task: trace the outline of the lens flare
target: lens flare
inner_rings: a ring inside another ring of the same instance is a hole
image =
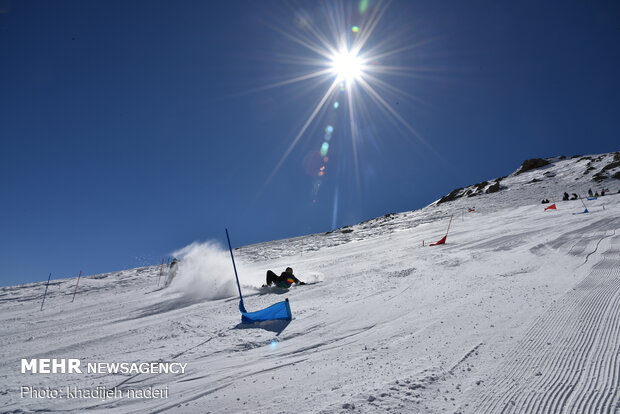
[[[326,142],[324,142],[321,147],[320,153],[323,158],[326,156],[329,148],[329,144]]]
[[[369,0],[361,0],[358,7],[358,10],[360,14],[364,14],[368,8],[369,4]]]
[[[359,31],[359,27],[357,26],[352,26],[351,30],[353,31],[351,32],[358,33]]]
[[[320,170],[321,166],[323,166],[323,158],[319,151],[312,151],[306,155],[303,162],[303,166],[305,171],[308,176],[312,177],[316,177],[316,176]]]

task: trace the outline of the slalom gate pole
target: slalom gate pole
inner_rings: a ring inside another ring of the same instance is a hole
[[[240,303],[239,305],[241,312],[246,313],[245,307],[244,307],[242,295],[238,278],[238,275],[234,259],[234,257],[232,249],[228,231],[229,230],[225,229],[228,243],[232,261],[236,279],[237,284],[240,298]]]
[[[158,282],[157,286],[159,286],[160,281],[162,274],[164,262],[164,258],[162,258],[162,262],[160,268],[160,272],[158,280]]]
[[[72,303],[74,301],[76,294],[79,282],[81,276],[82,270],[80,270],[76,284],[75,291],[74,289],[74,294],[72,299]]]
[[[48,277],[48,281],[47,282],[45,291],[43,300],[41,306],[41,311],[43,310],[43,306],[46,296],[48,289],[49,284],[51,277],[51,272]]]
[[[453,215],[451,215],[449,224],[446,234],[447,237],[450,227],[453,217]]]
[[[579,198],[583,205],[586,210],[587,208],[582,198],[581,197],[580,195]]]

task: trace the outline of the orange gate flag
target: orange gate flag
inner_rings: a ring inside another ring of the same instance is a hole
[[[453,216],[454,215],[451,215],[450,220],[447,231],[445,236],[437,242],[429,245],[429,246],[433,246],[445,244],[446,243],[447,237],[450,227]]]

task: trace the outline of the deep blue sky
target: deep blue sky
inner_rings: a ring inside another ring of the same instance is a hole
[[[192,241],[225,240],[224,228],[228,226],[235,246],[329,230],[389,213],[420,208],[455,188],[511,173],[526,158],[617,151],[620,133],[620,4],[616,1],[392,1],[367,43],[388,50],[417,45],[371,63],[413,69],[410,76],[380,75],[380,79],[405,93],[401,96],[383,89],[383,98],[430,144],[425,147],[409,130],[385,114],[366,94],[359,98],[368,111],[356,119],[359,183],[358,187],[345,100],[336,111],[331,104],[310,126],[270,181],[266,181],[334,78],[317,85],[310,80],[267,90],[262,87],[312,71],[306,60],[320,57],[278,31],[301,37],[310,35],[300,18],[317,31],[325,31],[335,3],[262,1],[0,1],[0,181],[2,192],[0,207],[0,284],[5,285],[55,278],[98,273],[154,264]],[[358,1],[341,3],[348,19],[341,29],[351,39],[370,29],[363,24],[379,3],[371,0],[365,13],[359,14]],[[321,149],[327,124],[334,127],[324,176],[320,177],[311,154]],[[360,25],[357,35],[349,26]]]

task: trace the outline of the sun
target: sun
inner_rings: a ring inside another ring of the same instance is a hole
[[[313,82],[308,85],[309,90],[326,87],[295,136],[291,137],[288,147],[263,184],[263,189],[275,175],[301,139],[319,119],[333,120],[323,125],[325,132],[320,139],[320,150],[315,153],[320,156],[321,165],[318,171],[313,171],[315,194],[328,169],[327,164],[332,155],[328,153],[331,147],[337,149],[333,121],[343,119],[335,127],[350,136],[352,161],[357,189],[361,191],[360,161],[358,155],[358,145],[366,141],[360,126],[370,123],[372,114],[379,112],[400,129],[408,130],[407,138],[415,137],[419,142],[432,149],[429,144],[394,107],[392,102],[415,97],[391,84],[391,80],[398,76],[406,78],[420,76],[417,72],[428,71],[426,67],[414,67],[390,64],[401,60],[398,55],[425,45],[426,39],[413,42],[405,36],[385,36],[377,28],[391,1],[377,0],[374,7],[368,7],[368,1],[360,1],[359,13],[347,12],[345,5],[355,1],[335,1],[325,3],[324,20],[313,20],[311,15],[302,10],[296,13],[297,31],[292,31],[284,24],[276,24],[272,27],[283,36],[305,49],[305,53],[298,55],[279,55],[278,60],[303,67],[303,71],[284,80],[254,89],[258,91],[305,82]]]
[[[339,81],[345,81],[348,83],[353,83],[353,82],[361,79],[364,67],[363,60],[352,51],[343,50],[333,56],[331,60],[331,71],[337,76]]]

